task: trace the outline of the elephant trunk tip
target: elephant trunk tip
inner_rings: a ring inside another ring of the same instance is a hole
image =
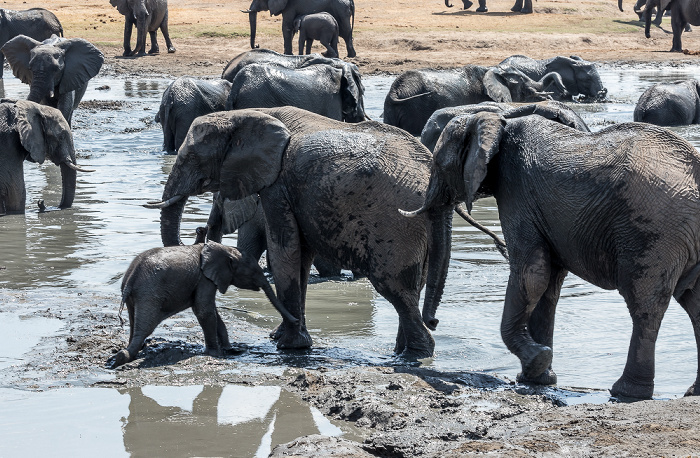
[[[423,319],[424,323],[428,329],[432,330],[430,331],[435,331],[439,322],[439,319],[438,319],[433,316],[424,316]]]

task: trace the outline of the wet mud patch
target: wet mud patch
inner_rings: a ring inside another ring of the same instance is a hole
[[[81,101],[78,108],[89,110],[118,110],[132,105],[127,102],[114,100],[89,100],[85,101]],[[97,88],[97,90],[102,90],[101,88]]]

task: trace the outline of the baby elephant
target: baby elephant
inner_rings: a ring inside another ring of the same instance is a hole
[[[657,83],[646,90],[640,97],[634,110],[634,122],[644,122],[661,126],[675,126],[695,124],[700,124],[700,83],[695,78],[667,83]]]
[[[318,40],[326,47],[327,51],[323,54],[325,57],[334,58],[338,57],[338,40],[339,28],[335,19],[331,14],[324,12],[319,13],[297,16],[294,21],[294,32],[299,32],[299,55],[310,54],[313,40]],[[306,43],[306,51],[304,54],[304,43]]]
[[[191,307],[203,330],[207,354],[220,357],[226,349],[231,348],[226,327],[216,309],[215,296],[217,289],[223,294],[231,284],[239,288],[258,291],[261,287],[270,301],[286,319],[298,322],[284,307],[275,295],[262,270],[255,260],[233,248],[214,242],[202,244],[156,248],[141,253],[132,261],[122,281],[122,308],[125,303],[129,314],[130,331],[129,346],[107,360],[107,367],[114,368],[134,360],[147,338],[164,319]]]

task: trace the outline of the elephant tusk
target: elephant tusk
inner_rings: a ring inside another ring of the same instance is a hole
[[[95,171],[95,170],[90,169],[86,169],[82,168],[71,162],[65,162],[66,165],[73,170],[87,173],[91,173]]]
[[[404,216],[410,218],[416,217],[417,216],[425,211],[425,210],[422,206],[420,209],[412,211],[407,211],[400,209],[398,209],[399,213]]]
[[[248,14],[249,14],[255,11],[253,11],[249,9],[250,10],[239,10],[242,12]]]
[[[160,209],[168,207],[182,199],[184,197],[181,195],[176,195],[165,201],[152,201],[142,205],[143,207],[153,209]]]

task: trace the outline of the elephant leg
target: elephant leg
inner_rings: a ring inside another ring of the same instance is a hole
[[[664,11],[662,8],[658,8],[657,11],[657,13],[653,21],[654,24],[658,26],[660,26],[661,25],[664,13]],[[651,12],[648,13],[651,14]]]
[[[148,52],[148,54],[159,54],[159,47],[157,43],[157,30],[153,30],[155,31],[149,31],[149,34],[151,42],[151,47]]]
[[[479,12],[488,12],[488,9],[486,5],[486,0],[480,0],[478,1],[479,5],[478,8],[474,11]]]
[[[130,45],[134,23],[132,19],[130,19],[130,14],[125,17],[124,38],[123,45],[124,51],[123,56],[131,56],[132,52],[131,43]]]
[[[212,356],[222,356],[222,346],[219,337],[219,323],[222,323],[216,307],[215,299],[216,291],[216,285],[208,279],[203,278],[198,285],[195,293],[194,302],[192,306],[193,311],[203,331],[206,349],[206,353]]]
[[[75,101],[76,91],[70,91],[66,93],[60,94],[58,98],[58,102],[56,107],[63,115],[69,126],[71,125],[72,119],[73,108],[77,105]],[[84,94],[86,87],[81,90]]]
[[[169,35],[168,24],[168,12],[166,11],[164,18],[160,26],[160,29],[163,35],[168,53],[175,53],[176,49],[173,44],[171,40]]]
[[[0,53],[0,79],[3,78],[4,62],[4,55],[1,51]]]
[[[553,348],[553,337],[556,306],[560,297],[561,288],[568,271],[562,268],[557,268],[552,265],[549,283],[547,289],[538,302],[529,319],[527,328],[533,340],[538,344]],[[550,364],[547,370],[538,377],[534,379],[527,379],[522,373],[518,374],[517,381],[523,383],[531,383],[545,385],[553,385],[557,383],[557,377]]]
[[[313,42],[313,39],[307,39],[306,42],[306,55],[307,55],[311,54],[311,50]]]
[[[163,318],[158,311],[161,309],[161,304],[148,302],[139,304],[127,303],[127,309],[129,310],[130,332],[130,336],[129,343],[126,349],[121,351],[108,360],[108,364],[113,368],[134,360],[135,360],[139,352],[144,346],[145,341],[153,332]],[[126,300],[131,301],[131,299]]]
[[[326,48],[326,52],[323,55],[330,58],[334,57],[338,57],[331,45],[332,44],[328,41],[321,41],[321,44]]]
[[[680,15],[672,15],[671,19],[673,38],[672,47],[670,52],[683,52],[682,47],[682,43],[681,36],[684,29],[684,22]]]
[[[695,381],[685,393],[686,396],[700,396],[700,291],[692,289],[685,292],[678,300],[681,305],[689,316],[693,327],[696,344],[698,364],[698,368]]]
[[[338,18],[342,19],[338,22],[339,30],[339,36],[342,37],[346,45],[347,57],[351,58],[356,57],[356,52],[354,48],[352,35],[353,29],[350,16],[336,16],[335,14],[337,20]]]
[[[231,346],[226,326],[220,315],[217,309],[216,313],[217,321],[217,335],[218,341],[222,349],[230,349]]]
[[[320,256],[316,256],[313,263],[321,277],[340,277],[341,270],[338,264],[331,260]]]
[[[294,33],[293,24],[288,22],[290,21],[285,21],[283,17],[282,29],[284,44],[284,54],[291,55],[293,54],[292,45],[292,41]]]
[[[524,0],[524,4],[520,11],[521,13],[525,14],[529,14],[533,13],[532,4],[532,0]]]
[[[304,55],[305,34],[302,30],[301,31],[300,29],[299,36],[298,44],[299,48],[299,55]]]
[[[511,9],[511,11],[515,12],[519,12],[522,10],[523,6],[523,0],[516,0],[514,5]]]

